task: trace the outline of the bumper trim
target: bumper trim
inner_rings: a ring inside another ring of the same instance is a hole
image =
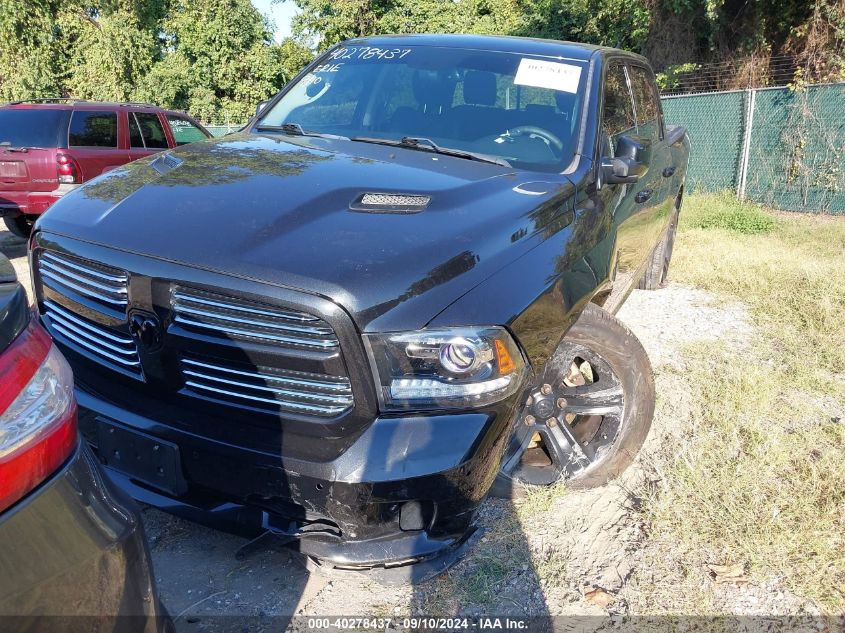
[[[390,533],[382,537],[359,541],[346,541],[326,537],[324,533],[310,533],[305,531],[295,535],[274,526],[275,522],[269,513],[257,507],[230,502],[221,502],[205,507],[182,500],[174,499],[139,485],[125,474],[106,467],[106,472],[114,482],[136,500],[181,518],[247,538],[254,538],[267,531],[285,542],[288,547],[311,559],[320,559],[320,568],[352,571],[385,573],[390,576],[406,576],[412,580],[425,570],[431,569],[433,575],[447,568],[440,566],[439,559],[456,560],[454,550],[463,550],[463,546],[477,530],[473,525],[459,538],[433,538],[424,531]],[[425,563],[420,572],[387,573],[404,566],[416,566]]]

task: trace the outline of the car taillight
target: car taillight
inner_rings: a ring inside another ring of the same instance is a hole
[[[19,500],[57,470],[73,452],[77,439],[76,407],[73,391],[73,380],[70,368],[43,328],[34,320],[0,356],[0,512]]]
[[[65,184],[72,184],[81,182],[80,171],[79,167],[75,160],[69,155],[59,153],[56,157],[57,173],[59,182]]]

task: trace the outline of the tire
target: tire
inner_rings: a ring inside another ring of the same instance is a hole
[[[24,215],[19,214],[12,216],[6,216],[3,218],[6,226],[9,231],[20,238],[28,240],[31,234],[34,222],[30,220]]]
[[[624,401],[623,414],[618,437],[599,461],[566,481],[570,488],[591,488],[601,486],[622,474],[633,461],[646,439],[652,423],[655,407],[656,394],[652,367],[646,351],[637,337],[623,324],[613,316],[597,306],[589,304],[565,338],[572,342],[578,342],[594,350],[606,360],[621,381]]]
[[[510,498],[519,496],[531,485],[547,485],[563,479],[569,488],[582,489],[598,487],[619,476],[632,462],[645,441],[651,425],[655,407],[655,389],[652,368],[645,349],[633,333],[613,316],[594,304],[589,304],[570,329],[546,367],[542,386],[533,392],[531,401],[520,416],[511,445],[518,448],[505,457],[502,470],[490,492],[495,496]],[[582,387],[566,387],[562,381],[574,358],[594,358],[595,382]],[[554,416],[541,421],[535,413],[543,397],[541,389],[551,386],[555,391],[545,396],[558,404]],[[539,435],[550,462],[549,466],[526,465],[530,446],[534,446]],[[566,438],[577,437],[582,419],[596,428],[585,443],[577,443],[584,451],[576,460],[573,442],[565,445]],[[600,423],[591,422],[599,415],[588,413],[590,406],[602,413]],[[582,411],[570,424],[568,411]],[[605,403],[596,399],[599,394],[607,394]],[[586,402],[589,406],[578,406]]]
[[[672,257],[674,241],[680,211],[676,205],[673,211],[669,225],[663,237],[653,252],[650,260],[647,265],[646,272],[638,285],[638,289],[655,290],[665,286],[668,276],[668,271]]]

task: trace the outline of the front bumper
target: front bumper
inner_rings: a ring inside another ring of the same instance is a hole
[[[0,516],[0,628],[4,631],[44,631],[61,630],[162,632],[172,630],[170,621],[159,601],[150,564],[150,559],[137,507],[128,497],[104,477],[88,447],[82,442],[65,467],[35,491]]]
[[[197,435],[136,414],[78,387],[81,432],[95,444],[97,419],[105,419],[179,445],[187,492],[177,496],[161,491],[109,468],[114,479],[137,499],[177,515],[221,529],[253,537],[266,529],[287,539],[296,550],[329,566],[353,569],[392,568],[445,557],[459,549],[473,532],[473,516],[496,476],[520,395],[482,411],[455,414],[376,419],[336,460],[325,462],[307,461],[241,447]]]

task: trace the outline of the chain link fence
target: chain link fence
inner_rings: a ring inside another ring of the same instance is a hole
[[[732,189],[741,197],[784,210],[845,214],[845,83],[787,88],[759,88],[736,91],[663,96],[663,106],[667,123],[684,125],[688,129],[692,144],[691,160],[687,179],[690,190],[709,191]]]
[[[203,126],[211,133],[213,137],[218,137],[223,136],[231,132],[235,132],[243,126],[243,124],[237,125],[215,125],[207,124]]]

